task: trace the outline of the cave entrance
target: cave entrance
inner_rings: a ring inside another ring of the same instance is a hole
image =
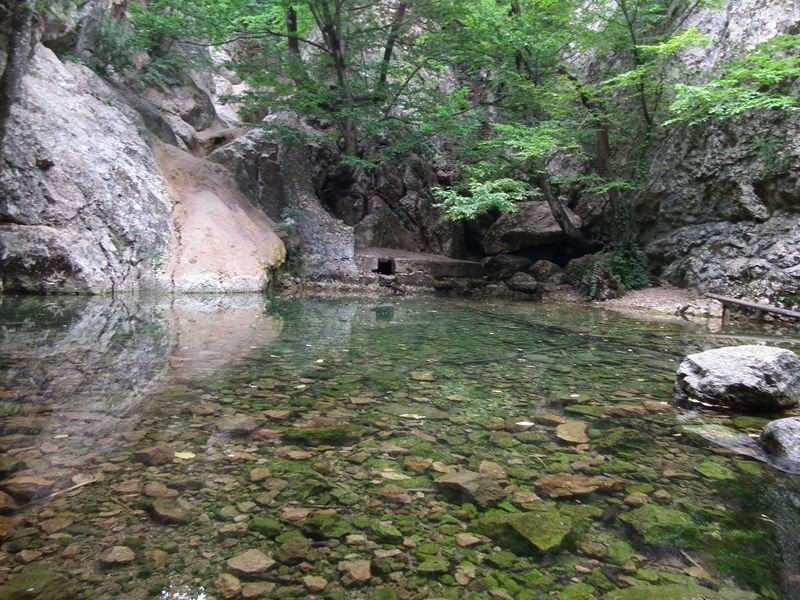
[[[384,258],[382,259],[378,259],[378,264],[377,268],[375,272],[382,275],[394,275],[396,271],[394,259],[388,258]]]

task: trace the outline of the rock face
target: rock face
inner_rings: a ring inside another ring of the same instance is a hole
[[[286,254],[283,243],[273,230],[273,223],[267,216],[239,192],[231,174],[217,164],[195,157],[177,148],[160,143],[157,147],[157,161],[175,205],[172,214],[172,243],[159,287],[188,292],[227,292],[260,291],[268,285],[270,269],[283,263]]]
[[[792,307],[798,304],[796,292],[800,284],[800,222],[797,213],[800,208],[800,117],[795,113],[762,112],[721,122],[679,129],[666,139],[653,157],[651,170],[634,202],[636,217],[649,263],[660,276],[673,284]],[[747,49],[780,33],[795,31],[800,21],[800,8],[794,0],[729,0],[717,9],[698,12],[688,23],[717,41],[704,48],[685,53],[684,60],[690,69],[709,70]]]
[[[797,405],[800,400],[800,360],[793,351],[762,346],[747,345],[715,349],[687,356],[678,368],[675,394],[677,401],[695,400],[712,405],[747,410],[764,410],[788,408]]]
[[[762,446],[771,454],[796,462],[800,462],[800,417],[791,417],[773,421],[768,424],[762,432],[760,439]]]
[[[137,288],[141,278],[153,272],[167,250],[171,204],[156,169],[152,153],[141,132],[144,128],[138,115],[123,102],[115,92],[85,66],[61,63],[48,48],[37,46],[19,103],[14,104],[7,138],[6,163],[0,171],[0,274],[5,291],[48,292],[90,292],[117,291]]]
[[[512,253],[531,247],[544,245],[565,240],[566,236],[555,220],[546,202],[542,201],[519,202],[517,212],[504,214],[488,229],[481,242],[487,254]],[[569,210],[565,209],[568,216],[575,226],[580,228],[582,224],[581,219]]]
[[[242,192],[264,210],[272,219],[287,221],[292,229],[296,229],[297,245],[294,249],[299,255],[301,269],[306,277],[344,279],[356,277],[357,271],[354,260],[355,242],[353,229],[330,215],[322,205],[313,186],[313,176],[309,154],[314,149],[297,144],[279,142],[260,130],[251,132],[211,154],[208,158],[230,168]],[[298,123],[282,115],[276,118],[296,127]]]

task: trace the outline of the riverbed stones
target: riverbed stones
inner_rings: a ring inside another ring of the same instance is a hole
[[[363,559],[356,560],[347,560],[338,562],[337,569],[341,575],[342,582],[346,587],[350,587],[366,583],[371,579],[371,561]]]
[[[620,491],[625,488],[626,482],[622,480],[605,477],[593,477],[576,474],[559,473],[546,475],[538,479],[535,483],[536,488],[538,492],[555,499],[573,497],[596,493],[611,493]]]
[[[166,444],[161,443],[149,448],[137,451],[133,456],[133,460],[148,466],[159,466],[168,464],[172,462],[174,458],[174,450]]]
[[[695,527],[692,518],[687,514],[675,509],[660,506],[656,504],[648,504],[619,515],[620,520],[633,527],[645,543],[652,544],[679,539]]]
[[[243,553],[229,559],[226,563],[227,570],[234,575],[242,577],[255,577],[269,570],[277,562],[258,549],[251,549]]]
[[[167,497],[161,497],[154,500],[150,508],[150,512],[154,518],[161,523],[182,525],[190,522],[192,518],[192,513],[190,508],[185,502],[175,498]]]
[[[134,561],[136,558],[135,552],[130,548],[126,546],[115,546],[105,550],[100,556],[99,559],[100,563],[105,567],[114,567],[128,564]]]
[[[800,417],[790,417],[769,422],[762,432],[760,438],[760,442],[766,451],[776,456],[795,462],[800,462]]]
[[[53,487],[53,482],[38,476],[32,476],[20,475],[1,483],[0,488],[12,496],[18,501],[23,502],[27,502],[35,498],[40,498],[49,494]]]
[[[289,565],[293,565],[298,564],[309,559],[312,550],[310,541],[303,537],[295,537],[283,543],[274,553],[274,558],[280,562]]]
[[[556,437],[563,442],[571,444],[584,444],[589,443],[590,439],[587,434],[587,424],[581,421],[576,421],[572,420],[557,426],[556,431]]]
[[[449,491],[456,492],[483,508],[496,504],[505,498],[507,494],[492,477],[466,470],[448,473],[435,481],[439,487]]]
[[[563,545],[573,529],[573,520],[559,511],[555,504],[548,502],[540,502],[535,505],[534,510],[520,513],[509,513],[493,512],[482,517],[475,523],[476,530],[492,539],[496,544],[508,548],[517,555],[540,554],[556,551]]]
[[[75,596],[75,590],[73,585],[67,577],[41,564],[34,564],[24,568],[18,573],[10,578],[0,589],[0,600],[20,600],[24,599],[41,600],[72,600]]]
[[[222,573],[217,578],[214,583],[217,590],[224,599],[229,600],[238,597],[242,590],[241,581],[236,577],[228,573]]]
[[[324,591],[328,584],[328,581],[322,577],[310,575],[303,578],[303,583],[306,589],[310,592],[314,593],[318,593]]]
[[[13,497],[6,493],[0,490],[0,513],[5,513],[14,511],[17,507],[17,504]]]
[[[744,345],[714,349],[687,356],[680,365],[674,390],[675,398],[679,402],[697,401],[715,406],[732,408],[740,410],[756,410],[760,411],[791,408],[800,403],[800,358],[790,350],[764,346]]]

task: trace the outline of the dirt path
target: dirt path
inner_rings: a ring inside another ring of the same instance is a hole
[[[230,174],[218,165],[195,157],[173,146],[159,144],[156,149],[157,162],[175,204],[172,213],[172,240],[168,262],[165,266],[165,277],[173,291],[192,292],[238,292],[262,290],[268,282],[267,269],[282,262],[286,256],[283,244],[274,232],[272,221],[239,192]]]

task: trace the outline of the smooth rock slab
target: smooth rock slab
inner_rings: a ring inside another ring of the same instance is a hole
[[[743,410],[766,410],[790,408],[796,406],[800,400],[800,358],[790,350],[765,346],[743,345],[744,346],[725,347],[690,355],[685,358],[678,369],[674,392],[676,400],[681,403],[693,400],[716,406],[728,407]]]
[[[462,470],[446,474],[436,481],[437,485],[460,493],[479,506],[483,508],[494,505],[505,498],[507,494],[497,483],[494,479],[482,474],[466,470]]]
[[[251,577],[262,574],[270,569],[275,563],[277,562],[259,550],[255,549],[251,549],[228,560],[226,564],[227,570],[235,575],[247,577]]]
[[[767,424],[760,436],[760,441],[765,450],[771,454],[796,462],[800,462],[800,417],[791,417],[773,421]]]

